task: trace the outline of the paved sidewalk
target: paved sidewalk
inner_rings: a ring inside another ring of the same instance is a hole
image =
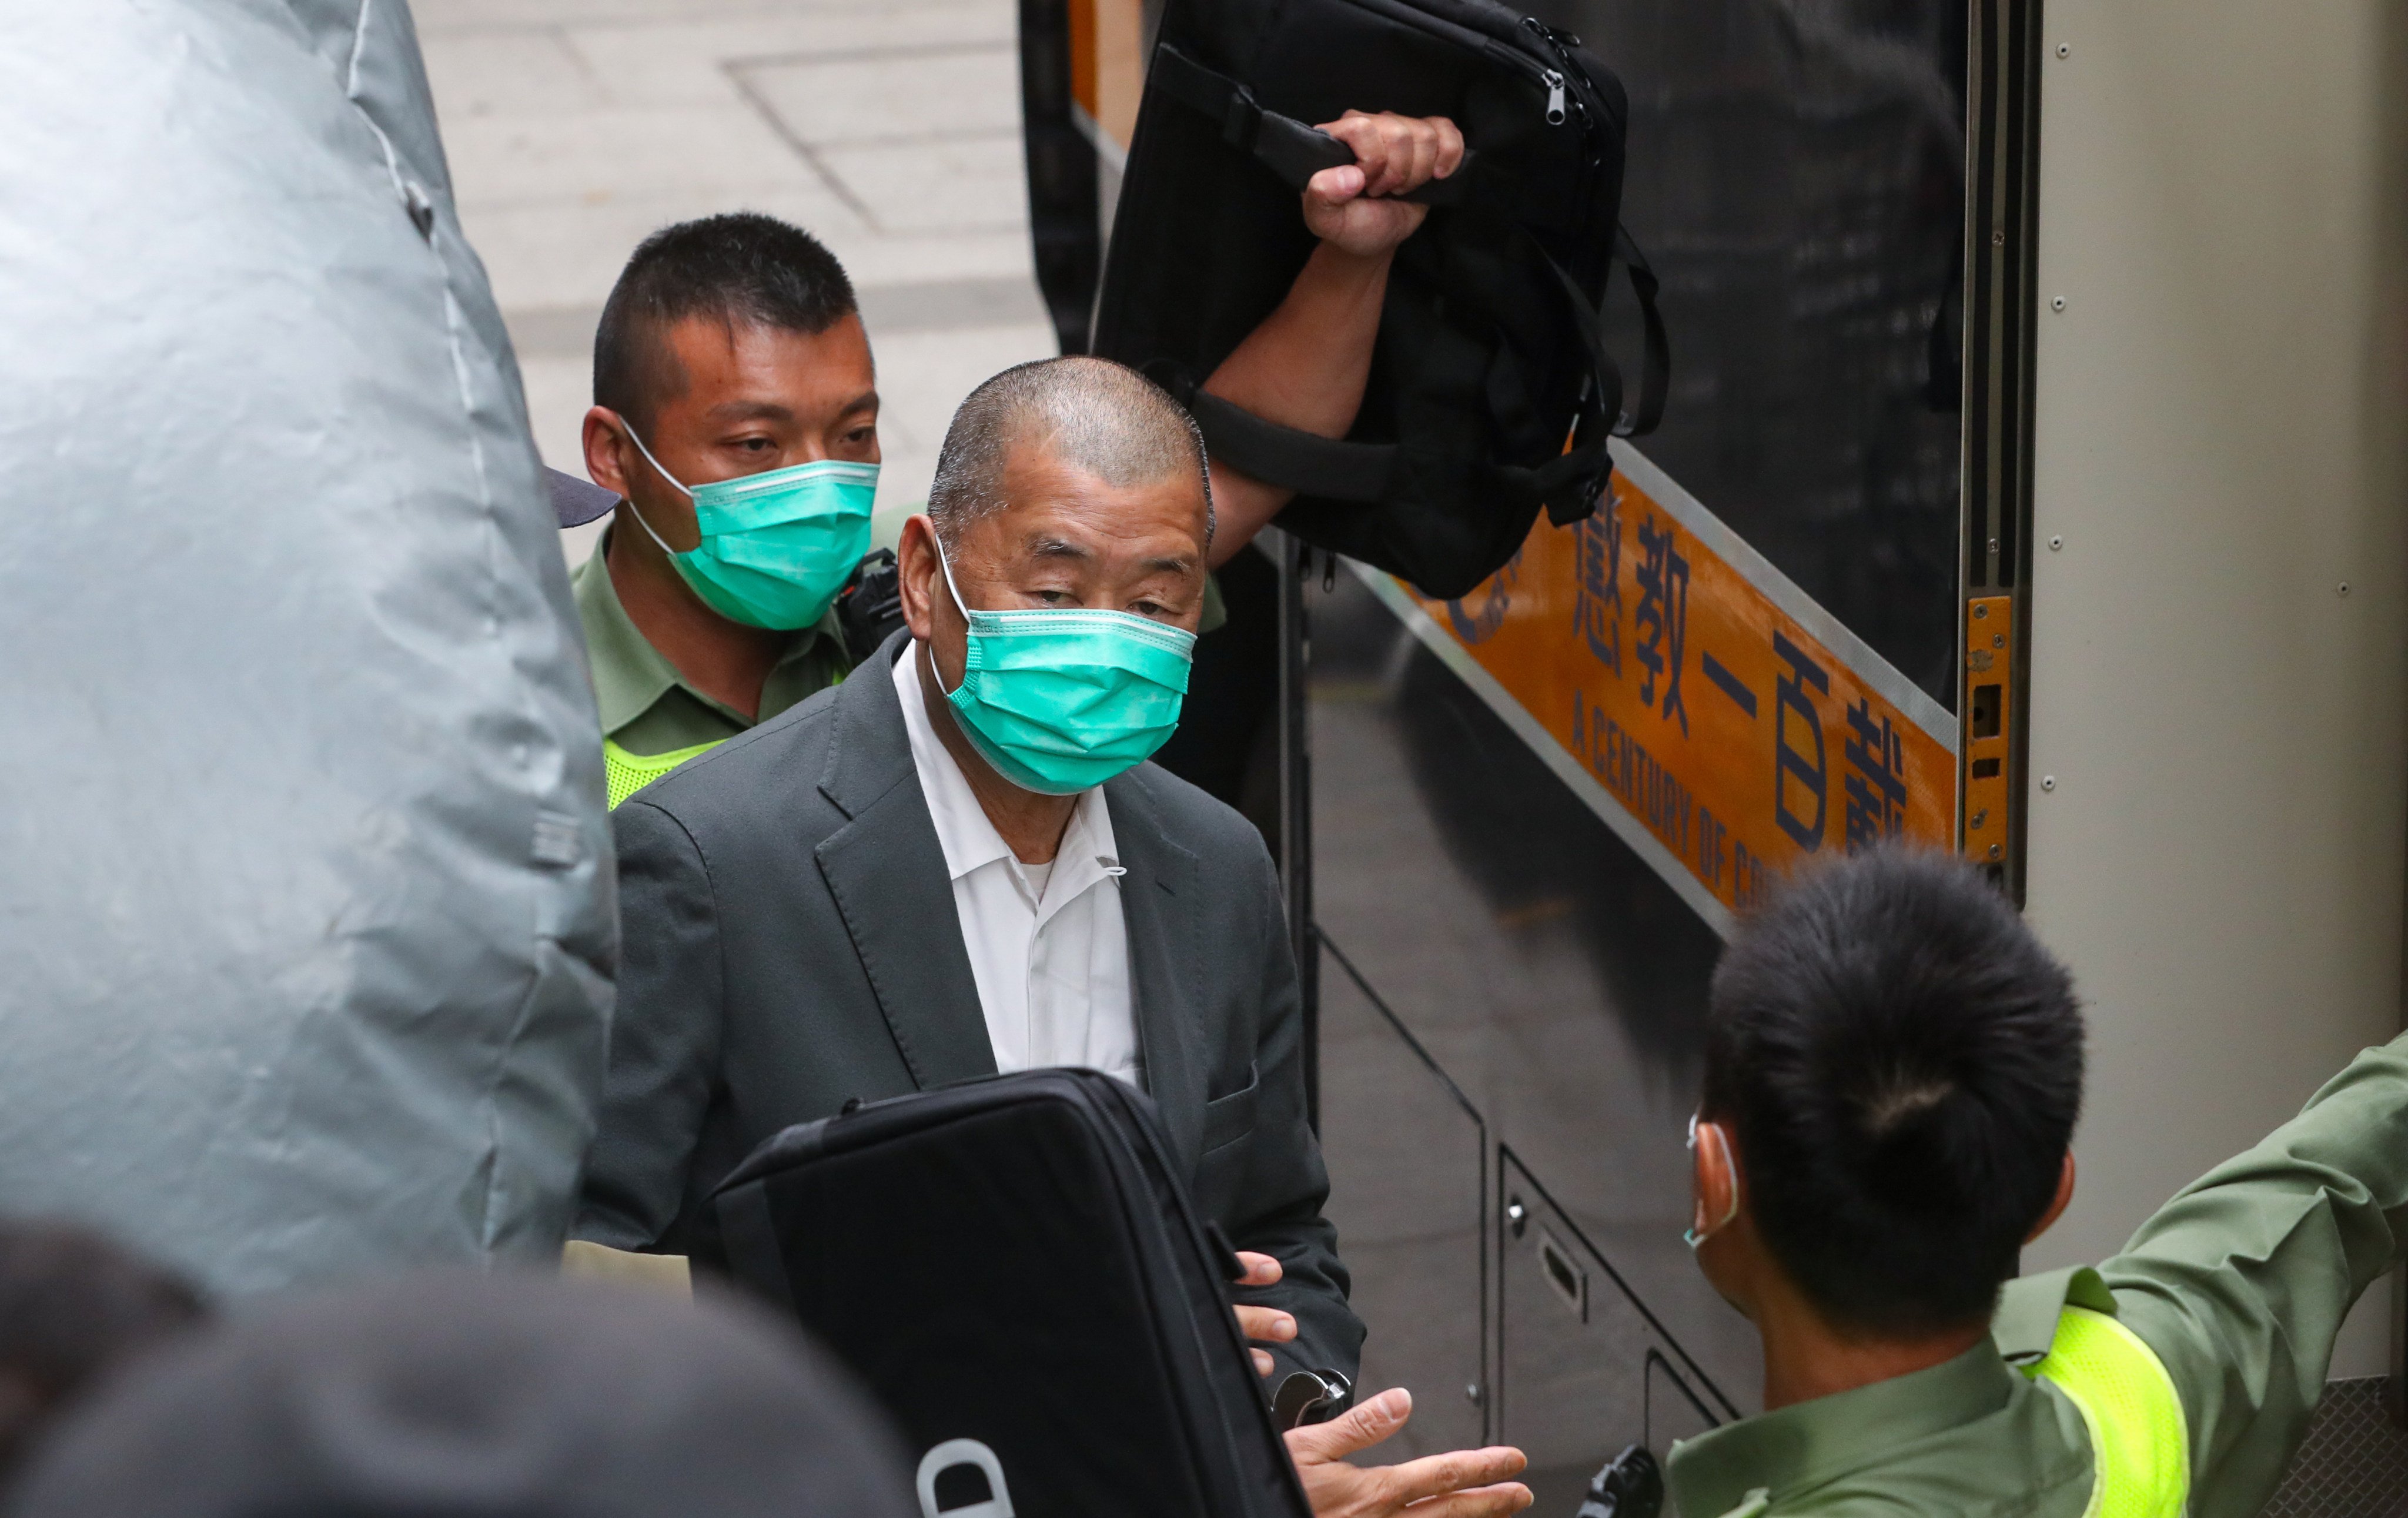
[[[452,166],[462,222],[487,267],[519,353],[537,440],[548,464],[582,476],[579,423],[590,399],[591,337],[600,306],[627,253],[647,232],[680,219],[745,208],[781,216],[815,233],[841,258],[858,289],[878,364],[884,456],[879,511],[888,524],[925,495],[945,422],[970,386],[1008,365],[1056,351],[1030,271],[1012,0],[415,0],[415,11]],[[565,535],[571,559],[582,558],[597,527]]]

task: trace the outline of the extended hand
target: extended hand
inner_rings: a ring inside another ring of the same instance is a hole
[[[1240,1305],[1234,1308],[1242,1335],[1253,1341],[1285,1342],[1294,1339],[1297,1334],[1296,1321],[1290,1314],[1275,1309]],[[1247,1272],[1237,1284],[1251,1287],[1272,1285],[1282,1279],[1283,1267],[1275,1257],[1253,1252],[1237,1251],[1237,1257]],[[1272,1357],[1262,1350],[1249,1350],[1259,1375],[1269,1377],[1275,1368]]]
[[[1528,1507],[1534,1498],[1526,1486],[1509,1480],[1527,1464],[1521,1451],[1509,1447],[1451,1452],[1394,1466],[1363,1468],[1345,1463],[1345,1456],[1375,1445],[1405,1425],[1412,1405],[1409,1392],[1396,1387],[1377,1395],[1330,1422],[1291,1429],[1283,1436],[1316,1518],[1385,1518],[1409,1511],[1413,1518],[1501,1518]]]
[[[1357,164],[1323,170],[1310,180],[1302,198],[1306,225],[1320,238],[1359,257],[1377,257],[1390,252],[1419,227],[1428,208],[1393,198],[1451,175],[1462,162],[1465,149],[1460,131],[1446,117],[1412,118],[1391,113],[1369,114],[1350,110],[1340,119],[1319,127],[1354,150]]]

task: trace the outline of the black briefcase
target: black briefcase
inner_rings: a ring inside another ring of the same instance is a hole
[[[1226,1283],[1236,1263],[1226,1242],[1197,1221],[1149,1098],[1123,1082],[1092,1071],[1045,1068],[880,1102],[784,1131],[750,1155],[715,1192],[696,1253],[796,1317],[851,1365],[900,1424],[917,1459],[924,1505],[932,1512],[1148,1518],[1309,1518],[1310,1511],[1234,1319]]]
[[[1488,0],[1170,0],[1153,58],[1111,230],[1093,351],[1150,373],[1190,406],[1214,455],[1251,476],[1300,492],[1277,523],[1301,538],[1399,574],[1435,596],[1460,596],[1518,551],[1542,504],[1559,526],[1591,514],[1610,475],[1607,435],[1652,431],[1662,412],[1670,362],[1652,272],[1619,226],[1627,109],[1621,82],[1573,37]],[[1279,304],[1312,248],[1297,196],[1314,171],[1354,161],[1350,149],[1311,127],[1351,107],[1455,119],[1469,149],[1462,169],[1414,195],[1434,208],[1395,259],[1365,404],[1347,440],[1322,439],[1268,423],[1194,388]],[[1626,411],[1623,373],[1607,347],[1599,303],[1618,255],[1639,297],[1645,351],[1639,397]]]

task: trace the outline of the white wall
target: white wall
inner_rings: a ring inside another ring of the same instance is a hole
[[[2092,1074],[2073,1210],[2026,1258],[2033,1270],[2109,1253],[2166,1194],[2280,1122],[2358,1049],[2390,1037],[2401,1022],[2403,844],[2408,836],[2408,7],[2393,0],[2062,0],[2049,7],[2043,79],[2031,679],[2029,917],[2076,972],[2090,1008]],[[2389,1294],[2378,1288],[2350,1326],[2334,1375],[2383,1372]]]

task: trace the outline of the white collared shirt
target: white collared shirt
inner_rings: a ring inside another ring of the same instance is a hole
[[[893,670],[916,771],[945,857],[957,913],[998,1071],[1075,1065],[1098,1069],[1142,1087],[1125,927],[1119,893],[1121,868],[1103,789],[1081,793],[1052,864],[1028,866],[1014,858],[931,723],[923,693],[917,644],[908,644]]]

